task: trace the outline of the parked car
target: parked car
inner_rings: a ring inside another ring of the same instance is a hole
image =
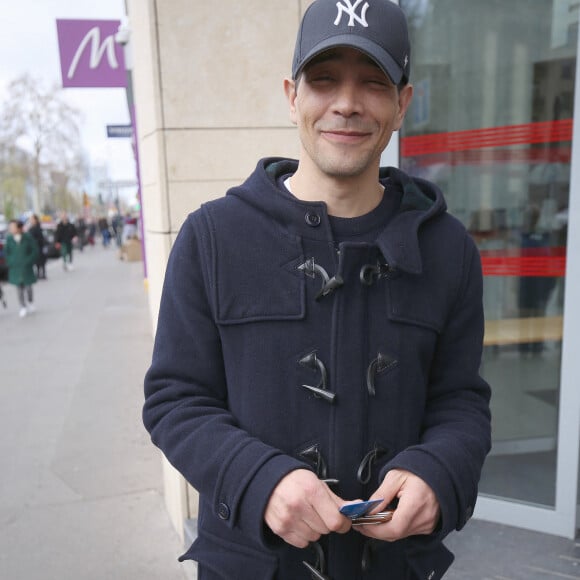
[[[2,287],[2,283],[7,281],[8,275],[8,269],[5,262],[4,251],[5,236],[5,232],[0,232],[0,304],[6,309],[6,303]]]
[[[44,252],[47,258],[60,258],[60,250],[56,247],[55,243],[56,223],[52,221],[42,221],[41,226],[46,242]]]
[[[6,241],[7,233],[7,231],[0,231],[0,266],[5,266],[4,245]]]

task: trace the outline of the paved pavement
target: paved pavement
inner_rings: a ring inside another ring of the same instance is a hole
[[[446,544],[456,555],[456,560],[444,580],[580,580],[580,542],[481,521],[471,520],[463,530],[448,537]]]
[[[96,247],[75,254],[75,271],[64,272],[59,261],[50,261],[47,281],[39,281],[35,286],[37,312],[20,320],[14,287],[5,287],[8,309],[0,308],[0,458],[0,580],[186,580],[185,567],[175,561],[182,549],[181,541],[171,526],[163,502],[160,458],[141,423],[142,379],[150,357],[152,342],[141,263],[120,261],[115,250]]]
[[[184,547],[171,526],[163,503],[160,459],[141,423],[142,379],[151,354],[152,337],[140,263],[119,261],[115,250],[96,247],[75,255],[75,271],[64,272],[59,261],[49,262],[48,279],[35,285],[37,312],[19,320],[14,288],[5,288],[9,308],[0,310],[0,458],[0,580],[192,580],[193,564],[180,564],[175,560]],[[580,544],[573,541],[473,520],[462,533],[451,536],[446,543],[458,556],[445,580],[580,580]]]

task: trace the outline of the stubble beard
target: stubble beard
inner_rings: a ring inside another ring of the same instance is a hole
[[[364,174],[375,161],[373,156],[368,152],[354,156],[346,155],[325,156],[318,154],[314,156],[311,155],[311,159],[321,172],[330,177],[337,178],[355,178]]]

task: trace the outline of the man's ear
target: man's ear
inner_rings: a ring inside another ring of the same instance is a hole
[[[296,105],[296,98],[297,94],[296,87],[296,83],[293,79],[286,78],[284,81],[284,90],[289,103],[290,119],[293,124],[297,124]]]
[[[401,90],[400,88],[398,98],[399,110],[397,116],[395,127],[395,130],[399,130],[401,127],[405,117],[407,111],[412,99],[413,93],[413,87],[411,84],[407,84]]]

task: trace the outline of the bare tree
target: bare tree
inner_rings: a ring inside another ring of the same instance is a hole
[[[0,141],[0,213],[4,213],[10,219],[21,213],[29,206],[27,198],[27,183],[30,183],[29,175],[30,157],[26,152],[10,143]]]
[[[6,100],[3,104],[0,120],[0,134],[3,142],[11,142],[30,152],[32,161],[33,201],[33,211],[40,212],[44,205],[43,170],[53,170],[70,171],[76,169],[81,149],[81,142],[79,126],[81,118],[80,113],[63,100],[62,90],[57,86],[48,89],[39,81],[26,74],[13,81],[8,87]]]

